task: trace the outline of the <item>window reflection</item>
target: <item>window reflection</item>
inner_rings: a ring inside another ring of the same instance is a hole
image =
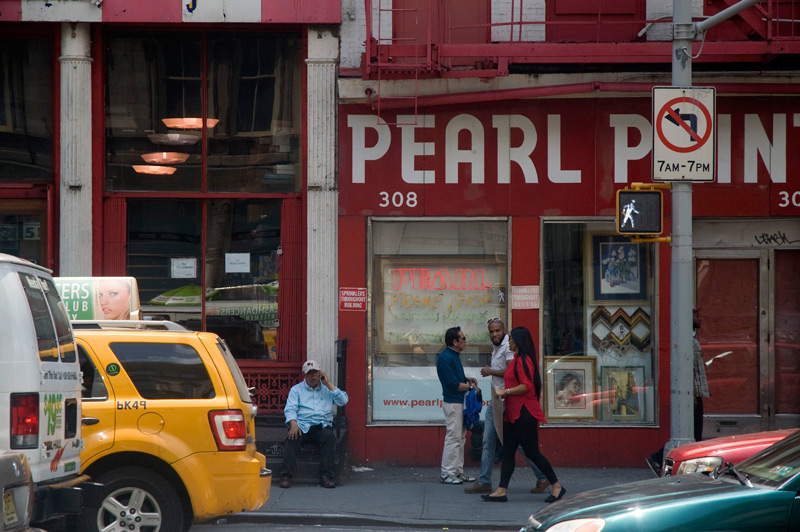
[[[214,130],[214,136],[209,138],[209,191],[249,191],[294,192],[299,190],[299,134],[301,103],[301,88],[300,71],[294,66],[299,63],[300,41],[293,36],[256,35],[232,37],[225,34],[215,36],[210,40],[209,115],[220,119],[220,123]]]
[[[612,234],[613,228],[606,224],[547,222],[543,225],[542,312],[543,333],[540,352],[544,359],[544,381],[543,407],[549,423],[589,422],[623,424],[650,424],[655,422],[656,393],[654,387],[656,359],[653,343],[653,251],[651,245],[631,243],[627,237]]]
[[[130,199],[127,204],[128,218],[128,240],[127,273],[137,279],[143,311],[146,315],[176,321],[200,317],[201,307],[200,266],[201,254],[201,202],[193,200],[174,200]]]
[[[247,192],[295,192],[299,190],[299,177],[301,106],[300,39],[295,35],[224,33],[121,34],[109,35],[107,50],[107,155],[106,188],[113,190],[175,190],[198,191],[203,188],[203,133],[207,142],[207,190],[212,191]],[[163,165],[154,154],[172,154]],[[207,103],[204,123],[203,100]],[[189,155],[182,160],[173,154]],[[203,86],[204,71],[208,82]]]
[[[201,190],[202,153],[201,132],[169,129],[161,119],[190,116],[201,118],[202,40],[198,34],[169,35],[165,34],[137,35],[121,34],[109,36],[106,54],[107,76],[106,133],[107,162],[106,188],[112,190]],[[140,173],[133,167],[147,165],[141,155],[156,152],[173,152],[189,153],[188,159],[179,165],[168,165],[176,170],[167,176],[156,173]]]
[[[53,181],[52,165],[53,141],[51,65],[52,61],[51,43],[46,40],[0,40],[0,182],[34,182],[41,183]]]
[[[276,359],[277,320],[280,256],[279,252],[281,200],[243,200],[221,199],[209,201],[208,220],[208,251],[206,255],[206,273],[207,285],[214,288],[214,296],[207,304],[206,327],[224,338],[237,358]]]

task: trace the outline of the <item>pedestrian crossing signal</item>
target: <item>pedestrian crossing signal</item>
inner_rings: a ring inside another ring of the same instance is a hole
[[[634,235],[639,234],[660,235],[663,231],[662,208],[663,204],[661,191],[655,190],[617,190],[616,221],[617,232],[621,234]]]

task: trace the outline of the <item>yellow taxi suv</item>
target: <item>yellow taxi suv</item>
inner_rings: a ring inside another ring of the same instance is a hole
[[[241,371],[223,340],[213,333],[190,331],[172,322],[91,322],[73,321],[82,376],[83,437],[86,445],[80,455],[83,472],[102,485],[97,500],[85,501],[77,529],[83,531],[119,530],[176,532],[189,530],[192,524],[228,514],[258,509],[269,499],[271,477],[264,456],[255,450],[255,408]]]

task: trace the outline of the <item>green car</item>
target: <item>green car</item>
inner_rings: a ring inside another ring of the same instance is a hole
[[[700,473],[653,479],[585,492],[572,496],[568,496],[532,515],[520,532],[546,531],[551,532],[641,532],[678,531],[682,532],[741,531],[763,532],[774,531],[800,531],[800,431],[735,466],[729,463],[722,466],[708,476]]]

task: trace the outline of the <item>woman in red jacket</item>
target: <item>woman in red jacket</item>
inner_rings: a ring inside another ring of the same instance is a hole
[[[496,389],[497,394],[504,398],[505,405],[503,427],[503,457],[500,482],[498,487],[493,493],[481,495],[483,499],[490,502],[507,502],[506,491],[515,467],[515,451],[521,444],[525,454],[544,474],[552,486],[552,494],[544,501],[549,503],[561,500],[567,491],[561,485],[549,461],[539,450],[538,437],[538,423],[546,420],[539,402],[542,385],[535,350],[530,332],[524,327],[516,327],[509,333],[509,347],[516,355],[507,368],[504,377],[505,389]]]

